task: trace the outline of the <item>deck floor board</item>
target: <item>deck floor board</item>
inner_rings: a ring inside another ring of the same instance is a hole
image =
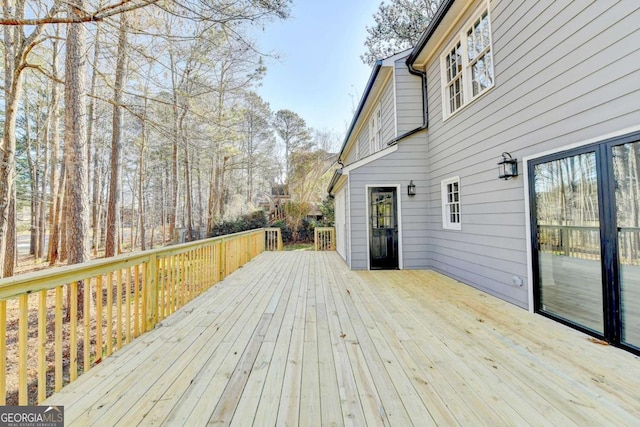
[[[640,358],[622,350],[597,343],[584,334],[514,306],[432,271],[351,272],[335,252],[299,252],[266,252],[162,322],[162,326],[142,336],[42,403],[46,405],[64,405],[66,425],[100,425],[104,420],[121,425],[310,425],[337,426],[360,425],[461,425],[639,425],[640,415]]]

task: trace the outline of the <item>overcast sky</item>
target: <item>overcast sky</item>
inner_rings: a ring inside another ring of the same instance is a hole
[[[365,27],[373,23],[373,16],[381,0],[294,0],[292,16],[288,21],[269,23],[264,30],[255,34],[263,51],[277,51],[281,57],[280,61],[268,60],[266,77],[257,92],[269,103],[274,112],[280,109],[290,109],[305,119],[308,125],[316,129],[336,131],[342,138],[351,119],[354,107],[359,101],[371,71],[370,67],[362,63],[360,56],[364,51]]]

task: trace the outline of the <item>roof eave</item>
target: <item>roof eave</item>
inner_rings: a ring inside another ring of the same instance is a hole
[[[416,45],[405,61],[408,66],[413,66],[416,60],[435,32],[448,12],[455,2],[457,0],[444,0],[439,7],[424,33],[421,36]]]
[[[359,117],[363,110],[370,93],[375,83],[383,64],[383,60],[378,60],[374,65],[373,69],[358,106],[344,140],[340,151],[338,157],[338,163],[342,160],[342,155],[354,130],[359,118]]]

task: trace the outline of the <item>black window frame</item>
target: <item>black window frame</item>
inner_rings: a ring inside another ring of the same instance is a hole
[[[630,143],[640,143],[640,131],[629,133],[532,159],[528,160],[529,207],[533,294],[534,312],[547,317],[635,354],[640,355],[640,348],[622,342],[620,274],[618,255],[618,236],[616,206],[616,190],[613,159],[613,147]],[[604,334],[600,334],[576,323],[540,309],[541,299],[539,281],[539,248],[537,236],[538,225],[536,213],[537,209],[534,174],[536,165],[591,152],[595,152],[598,181],[598,200],[599,206],[602,282]]]

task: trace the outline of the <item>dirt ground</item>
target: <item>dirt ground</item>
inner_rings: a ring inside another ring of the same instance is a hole
[[[18,405],[18,334],[20,311],[18,299],[7,300],[7,333],[6,350],[7,354],[6,385],[7,392],[6,405]],[[38,388],[37,380],[38,366],[38,320],[39,298],[38,294],[30,294],[28,298],[28,344],[27,371],[29,404],[37,404]],[[47,370],[46,377],[47,397],[54,392],[55,366],[55,289],[47,292],[46,339],[45,349]],[[69,384],[70,378],[70,350],[69,339],[71,330],[66,306],[68,285],[63,290],[63,302],[65,306],[63,318],[63,334],[62,338],[63,348],[63,385]],[[79,374],[83,372],[84,331],[82,321],[78,321],[76,348]],[[17,274],[49,268],[47,264],[34,262],[32,257],[22,257]],[[97,332],[95,315],[90,320],[90,340],[92,365],[100,363],[102,356],[96,356],[96,338]],[[113,301],[113,325],[114,335],[112,339],[115,351],[116,311],[116,286],[112,283]],[[103,346],[106,346],[106,309],[103,308],[102,323]],[[96,296],[95,283],[91,284],[91,305],[95,308]],[[105,285],[102,293],[103,307],[106,307],[107,290]],[[133,283],[128,288],[131,293],[130,298],[133,302]],[[126,290],[126,283],[123,283],[123,303]],[[123,304],[122,311],[124,316],[125,309]],[[91,313],[95,313],[95,309],[91,309]],[[122,333],[124,343],[124,329]],[[132,306],[131,313],[135,312]]]

